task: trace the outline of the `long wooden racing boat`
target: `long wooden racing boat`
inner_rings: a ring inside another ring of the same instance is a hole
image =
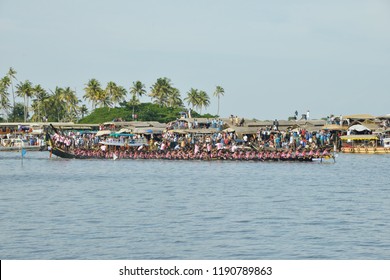
[[[140,159],[187,160],[199,160],[214,161],[218,160],[231,161],[247,161],[272,162],[317,162],[321,163],[326,162],[335,162],[335,156],[329,153],[318,155],[302,155],[304,156],[295,155],[288,157],[275,152],[272,156],[266,156],[264,152],[264,157],[253,156],[254,151],[252,152],[252,156],[247,156],[245,152],[242,152],[239,158],[234,157],[233,153],[226,151],[223,156],[217,156],[211,153],[203,152],[194,157],[189,157],[188,153],[183,156],[177,156],[174,151],[159,152],[153,151],[143,151],[144,146],[148,145],[144,142],[119,142],[103,141],[99,142],[102,146],[106,146],[107,150],[84,150],[81,152],[57,146],[48,131],[46,134],[46,139],[49,152],[58,157],[68,159]],[[132,151],[127,150],[129,147],[133,147]],[[58,133],[56,129],[52,127],[55,132]]]
[[[121,159],[146,159],[175,160],[192,160],[215,161],[247,161],[270,162],[306,162],[329,163],[335,163],[335,155],[331,154],[325,156],[315,157],[310,156],[304,157],[282,158],[244,158],[231,158],[233,157],[226,158],[214,157],[207,156],[199,158],[187,158],[169,157],[163,154],[158,157],[153,157],[148,155],[146,152],[144,156],[141,155],[137,156],[126,157],[122,157],[117,153],[112,153],[109,155],[102,156],[90,155],[80,155],[63,149],[55,146],[51,146],[51,153],[61,158],[70,159],[108,159],[112,160]]]

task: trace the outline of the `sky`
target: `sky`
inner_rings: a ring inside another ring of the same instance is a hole
[[[297,110],[300,115],[310,110],[310,118],[319,119],[331,114],[338,115],[366,113],[378,116],[390,113],[390,0],[330,0],[322,1],[242,0],[238,1],[228,0],[109,0],[0,0],[0,77],[5,76],[11,66],[16,69],[18,81],[30,80],[34,85],[39,84],[45,88],[53,90],[56,86],[73,88],[81,100],[90,106],[83,98],[85,84],[92,78],[99,80],[104,88],[110,80],[129,89],[133,82],[139,80],[145,84],[148,92],[158,78],[167,77],[180,90],[183,100],[192,87],[209,93],[211,104],[204,112],[216,114],[218,102],[213,95],[216,86],[222,86],[226,92],[220,101],[220,117],[227,117],[232,114],[249,119],[286,119]],[[151,102],[150,97],[143,96],[141,102]]]

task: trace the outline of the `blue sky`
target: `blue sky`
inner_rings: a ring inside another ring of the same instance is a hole
[[[223,0],[166,0],[162,1],[152,0],[135,1],[131,0],[91,1],[78,0],[0,0],[0,76],[4,76],[10,67],[15,68],[19,80],[29,80],[48,89],[53,89],[57,86],[74,88],[81,100],[84,93],[83,88],[90,78],[97,78],[104,87],[109,80],[128,88],[133,81],[140,80],[149,88],[159,77],[168,77],[180,91],[183,99],[191,87],[204,90],[210,95],[211,105],[205,111],[214,114],[217,110],[217,100],[212,95],[217,84],[225,88],[225,96],[221,98],[220,116],[227,117],[232,114],[248,118],[267,119],[286,119],[297,110],[300,114],[310,110],[312,118],[320,118],[332,114],[368,113],[378,115],[390,113],[390,1],[382,0],[307,1]],[[150,101],[149,97],[142,97],[143,102]]]

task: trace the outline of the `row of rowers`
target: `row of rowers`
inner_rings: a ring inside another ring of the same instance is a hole
[[[182,159],[186,160],[193,159],[210,159],[233,160],[294,160],[319,158],[331,155],[327,149],[323,150],[319,149],[313,150],[304,149],[296,150],[276,150],[270,151],[250,149],[241,149],[234,146],[230,149],[211,149],[207,146],[202,148],[197,145],[194,146],[194,149],[177,149],[175,150],[167,149],[151,150],[144,146],[123,148],[114,150],[110,149],[103,145],[98,149],[75,149],[74,154],[79,157],[94,158],[112,158],[135,159]]]

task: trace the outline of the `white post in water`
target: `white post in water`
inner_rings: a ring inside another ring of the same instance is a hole
[[[338,138],[339,140],[338,136],[337,131],[333,132],[335,133],[333,139],[334,148],[333,152],[335,153],[337,152],[337,148]]]

